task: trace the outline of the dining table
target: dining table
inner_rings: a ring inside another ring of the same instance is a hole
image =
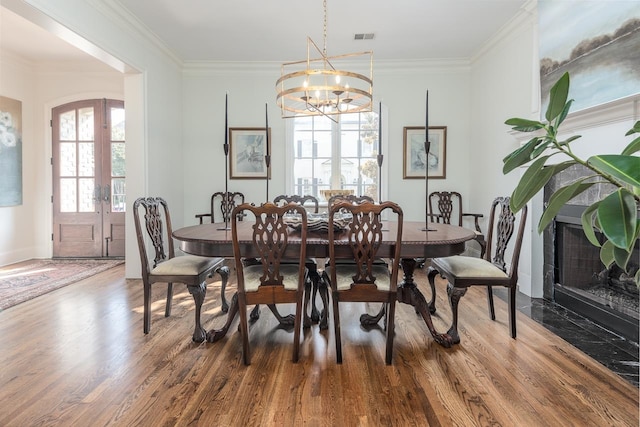
[[[417,258],[431,258],[457,255],[464,251],[466,242],[475,238],[475,232],[465,228],[448,224],[404,220],[400,253],[403,277],[397,291],[397,301],[413,306],[416,312],[420,314],[433,338],[437,343],[445,347],[451,347],[454,340],[449,334],[438,332],[432,322],[430,304],[414,282],[414,273],[417,263]],[[200,256],[234,258],[232,234],[229,224],[221,223],[208,223],[184,227],[174,230],[172,234],[184,253]],[[329,253],[328,233],[319,231],[308,231],[305,245],[307,257],[320,258],[328,258]],[[391,221],[384,221],[382,242],[377,255],[383,258],[392,258],[398,223]],[[208,342],[218,341],[226,335],[238,311],[237,292],[232,299],[225,325],[221,328],[207,331],[206,336]],[[238,229],[238,242],[250,251],[253,246],[251,242],[253,222],[249,221],[236,222]],[[298,231],[290,229],[288,235],[287,257],[296,258],[302,240]],[[336,258],[353,258],[346,240],[346,233],[336,233]],[[363,326],[376,324],[385,313],[382,309],[377,315],[364,314],[359,318]]]

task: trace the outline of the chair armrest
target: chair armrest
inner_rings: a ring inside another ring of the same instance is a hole
[[[462,216],[465,217],[474,217],[474,221],[475,229],[477,232],[482,233],[481,229],[479,225],[479,218],[483,218],[483,214],[465,213],[463,213]]]
[[[209,217],[213,216],[210,214],[197,214],[196,213],[195,218],[199,219],[199,223],[202,224],[203,224],[203,218]]]

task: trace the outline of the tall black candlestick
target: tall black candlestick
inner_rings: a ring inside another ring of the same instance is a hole
[[[381,101],[379,104],[379,114],[378,121],[379,119],[378,140],[378,148],[377,161],[379,170],[378,173],[378,203],[382,203],[382,169],[381,171],[383,161],[382,146],[382,118]]]
[[[270,160],[269,135],[268,112],[268,105],[269,104],[265,103],[265,116],[266,148],[266,153],[265,157],[266,169],[266,202],[270,201],[269,200],[269,180]]]
[[[225,192],[222,203],[227,203],[227,199],[229,194],[228,187],[228,157],[229,153],[228,132],[228,91],[225,95],[225,118],[224,141],[223,148],[225,155]],[[225,215],[225,227],[218,230],[230,230],[229,223],[229,215]]]
[[[427,89],[426,93],[425,112],[425,140],[424,144],[425,152],[425,215],[425,227],[421,230],[426,231],[436,231],[432,228],[429,228],[428,199],[429,194],[428,185],[429,158],[430,147],[429,134],[429,93]]]

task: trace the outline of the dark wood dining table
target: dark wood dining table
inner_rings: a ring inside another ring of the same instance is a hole
[[[414,271],[417,264],[416,258],[429,258],[450,256],[462,253],[465,248],[465,242],[474,238],[475,234],[472,230],[447,224],[428,223],[428,232],[425,228],[425,222],[404,221],[403,227],[401,253],[401,262],[403,270],[403,280],[398,285],[397,301],[412,305],[422,317],[435,341],[448,348],[453,344],[453,340],[448,334],[439,332],[434,328],[428,303],[414,281]],[[186,253],[200,256],[233,258],[232,232],[225,223],[210,223],[185,227],[173,231],[173,237],[178,241],[180,249]],[[328,258],[328,237],[326,233],[308,232],[306,243],[306,253],[308,257],[321,258]],[[390,221],[384,222],[383,243],[377,254],[382,257],[391,257],[395,238],[397,224]],[[224,337],[237,313],[237,295],[234,295],[225,325],[220,329],[215,329],[207,332],[207,341],[214,342]],[[239,241],[250,249],[253,223],[249,221],[237,222]],[[297,257],[297,248],[302,243],[298,232],[291,229],[288,237],[289,241],[288,249],[292,258]],[[344,247],[337,242],[336,257],[352,258],[345,240]],[[382,316],[382,312],[376,316],[362,315],[360,321],[364,325],[376,324]]]

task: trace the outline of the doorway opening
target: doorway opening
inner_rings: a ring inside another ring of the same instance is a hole
[[[53,258],[119,258],[125,256],[125,117],[124,102],[120,100],[94,99],[73,102],[53,108],[51,125],[52,129],[53,211]]]

